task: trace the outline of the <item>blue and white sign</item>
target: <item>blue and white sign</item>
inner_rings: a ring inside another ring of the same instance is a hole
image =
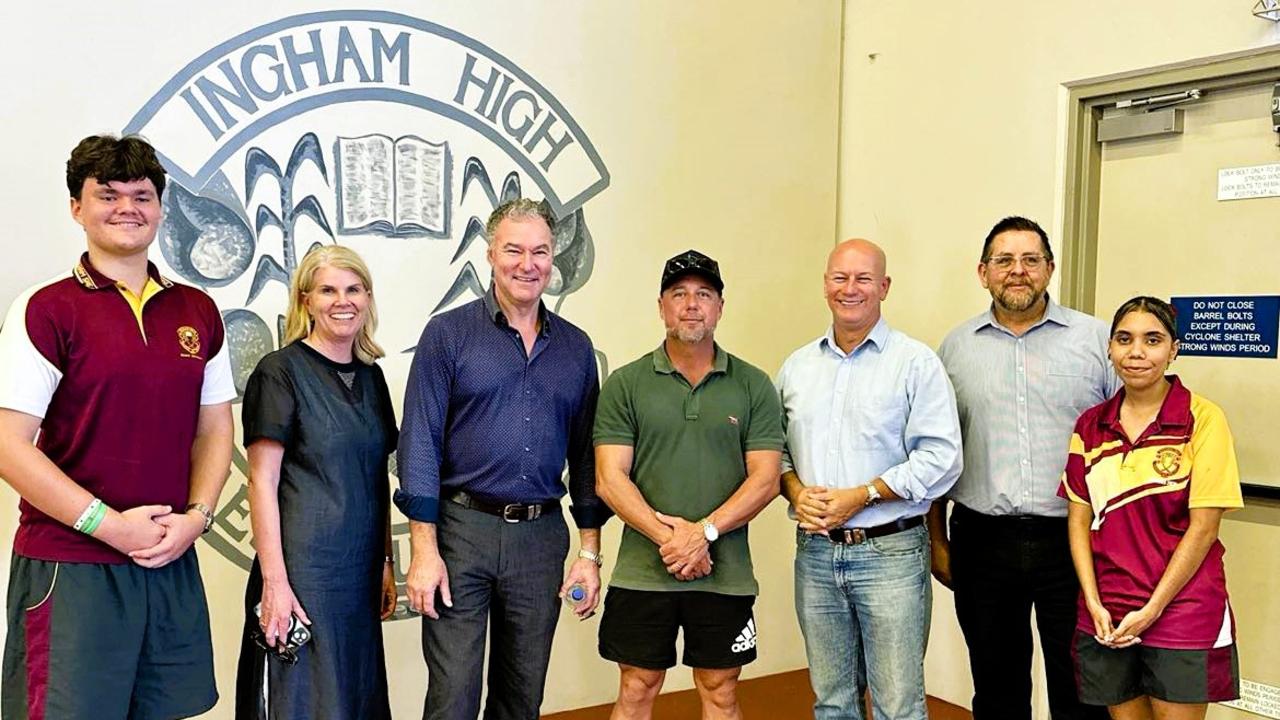
[[[1280,329],[1280,296],[1213,296],[1209,297],[1173,297],[1171,302],[1176,311],[1180,355],[1193,356],[1277,358],[1277,342]]]

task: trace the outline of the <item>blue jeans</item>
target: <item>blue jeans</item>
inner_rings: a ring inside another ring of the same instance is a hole
[[[814,709],[815,720],[860,719],[863,696],[869,685],[875,720],[927,720],[923,664],[931,614],[930,554],[927,530],[923,526],[853,545],[834,544],[825,535],[809,535],[798,530],[795,566],[795,604],[806,647],[812,685],[817,698]]]

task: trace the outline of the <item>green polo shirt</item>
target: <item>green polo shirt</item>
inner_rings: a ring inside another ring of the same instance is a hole
[[[659,512],[697,521],[711,513],[733,494],[746,478],[745,452],[759,450],[782,450],[784,440],[779,399],[766,373],[715,346],[714,369],[694,388],[674,367],[662,346],[610,374],[599,397],[594,432],[594,445],[622,445],[634,447],[631,478],[649,505]],[[732,595],[757,595],[758,587],[752,569],[746,526],[722,535],[710,548],[714,566],[710,576],[687,582],[678,581],[666,571],[656,545],[629,525],[624,531],[610,585],[648,591],[706,591]]]

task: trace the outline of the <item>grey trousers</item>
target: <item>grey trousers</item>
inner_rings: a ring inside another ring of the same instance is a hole
[[[448,572],[453,608],[444,607],[437,595],[438,620],[422,617],[424,655],[429,673],[423,720],[476,720],[480,711],[486,632],[489,636],[488,690],[484,720],[536,720],[539,716],[555,626],[562,606],[558,594],[569,544],[569,532],[562,513],[551,513],[536,520],[511,524],[500,518],[442,500],[436,538]]]

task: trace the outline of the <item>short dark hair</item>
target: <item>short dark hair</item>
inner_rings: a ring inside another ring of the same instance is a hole
[[[1135,312],[1145,312],[1155,316],[1174,341],[1178,339],[1176,327],[1176,310],[1172,305],[1161,299],[1149,296],[1137,296],[1127,301],[1120,306],[1113,317],[1109,333],[1114,334],[1120,322],[1129,314]]]
[[[103,184],[149,179],[154,185],[158,196],[163,194],[166,181],[165,171],[158,159],[155,150],[147,141],[136,135],[117,137],[113,135],[95,135],[83,138],[73,150],[66,164],[66,180],[70,196],[79,200],[86,179],[92,178]]]
[[[1002,233],[1009,231],[1023,231],[1036,233],[1040,238],[1042,245],[1042,251],[1047,261],[1052,262],[1054,258],[1047,234],[1035,221],[1019,216],[1010,216],[1002,219],[993,226],[985,238],[982,250],[981,262],[986,263],[989,259],[988,253],[993,240]]]

